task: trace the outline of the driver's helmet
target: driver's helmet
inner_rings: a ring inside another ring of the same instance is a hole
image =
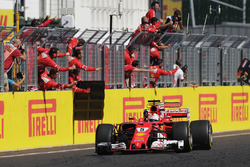
[[[159,115],[156,113],[154,113],[150,116],[149,121],[152,122],[158,122],[159,120]]]

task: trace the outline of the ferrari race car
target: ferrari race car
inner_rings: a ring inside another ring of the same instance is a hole
[[[174,103],[161,102],[158,100],[150,100],[148,109],[145,109],[143,113],[144,117],[139,119],[137,122],[128,122],[115,125],[109,124],[102,124],[98,125],[96,132],[96,140],[95,145],[96,153],[102,155],[108,154],[112,154],[117,151],[131,151],[164,150],[173,150],[176,152],[190,152],[193,148],[198,149],[211,149],[213,140],[212,127],[210,121],[206,120],[199,120],[190,122],[190,110],[187,108],[182,108]],[[174,118],[180,118],[185,117],[188,121],[173,121]],[[131,121],[135,118],[130,118]]]

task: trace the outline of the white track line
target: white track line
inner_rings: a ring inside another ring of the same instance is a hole
[[[213,136],[213,138],[217,138],[228,137],[238,136],[245,135],[250,135],[250,133],[240,133],[238,134],[231,134],[225,135]]]
[[[0,156],[0,159],[5,158],[21,157],[28,156],[36,155],[49,154],[61,153],[68,152],[80,151],[89,150],[93,150],[96,148],[94,147],[88,147],[88,148],[72,149],[64,150],[54,151],[42,152],[32,153],[20,154],[12,155]],[[239,133],[237,134],[233,134],[223,135],[213,136],[213,138],[231,137],[235,136],[250,135],[250,133]]]
[[[42,152],[32,153],[20,154],[14,155],[0,156],[0,158],[5,158],[18,157],[29,156],[34,155],[49,154],[61,153],[68,152],[80,151],[87,150],[92,150],[96,148],[94,147],[91,147],[87,148],[76,149],[62,150],[56,151]]]

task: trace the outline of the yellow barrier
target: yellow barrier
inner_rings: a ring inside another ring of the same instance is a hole
[[[103,120],[77,121],[73,121],[73,95],[71,91],[64,91],[44,92],[10,93],[0,93],[0,150],[13,150],[27,148],[84,143],[93,143],[95,140],[95,135],[96,127],[101,123],[109,123],[113,124],[127,121],[130,116],[138,118],[142,117],[143,109],[147,107],[147,101],[153,99],[157,100],[177,102],[181,104],[183,108],[189,108],[191,111],[191,120],[207,119],[211,121],[214,132],[236,130],[250,129],[249,110],[248,111],[249,101],[249,97],[250,87],[246,86],[242,87],[237,86],[233,87],[214,87],[180,88],[137,89],[105,90],[105,99],[104,116]]]
[[[14,15],[13,17],[14,10],[12,9],[0,9],[0,26],[14,26]],[[13,36],[14,33],[12,33],[4,40],[5,44],[6,42],[10,42],[9,41]],[[4,36],[8,34],[9,32],[9,30],[5,31],[7,30],[2,30],[1,33],[2,36]]]
[[[57,92],[46,92],[45,94],[42,92],[16,93],[1,93],[0,100],[0,150],[10,150],[27,148],[48,146],[69,144],[73,144],[73,126],[72,128],[73,120],[73,110],[72,112],[73,104],[73,97],[71,91],[59,91]],[[46,101],[45,102],[44,97],[46,97]]]

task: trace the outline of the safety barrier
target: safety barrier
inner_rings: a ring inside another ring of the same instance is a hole
[[[99,123],[109,123],[114,124],[124,122],[128,122],[131,115],[137,119],[143,117],[143,110],[148,107],[147,101],[152,99],[159,100],[166,102],[175,102],[180,103],[181,107],[190,109],[191,113],[191,120],[209,120],[212,124],[214,132],[250,129],[249,106],[250,87],[246,86],[213,86],[215,87],[181,88],[167,88],[145,89],[127,89],[105,90],[104,113],[102,120],[73,120],[73,91],[20,92],[12,93],[2,93],[0,99],[0,151],[50,146],[74,144],[87,143],[93,143],[95,140],[95,132]],[[176,121],[181,121],[185,119],[179,119]]]

